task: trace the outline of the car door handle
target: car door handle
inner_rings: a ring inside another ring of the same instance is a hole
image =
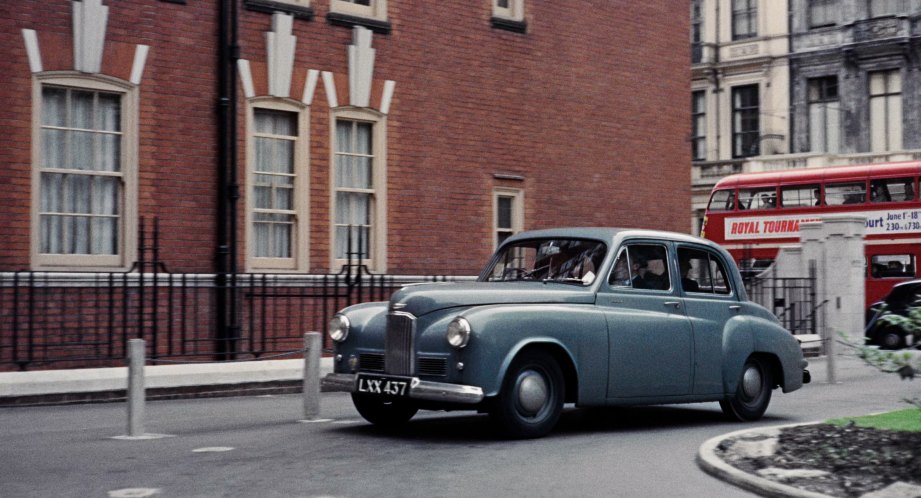
[[[737,311],[741,309],[741,305],[730,305],[729,308],[730,310]]]
[[[662,304],[666,306],[671,306],[676,308],[680,308],[680,301],[666,301]]]

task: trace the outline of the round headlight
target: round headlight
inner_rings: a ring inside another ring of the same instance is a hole
[[[457,317],[449,323],[447,330],[446,338],[450,345],[456,348],[462,348],[466,346],[470,338],[471,328],[469,323],[464,317]]]
[[[350,327],[350,323],[348,319],[345,315],[337,314],[331,320],[328,327],[328,335],[333,341],[340,342],[344,341],[348,335]]]

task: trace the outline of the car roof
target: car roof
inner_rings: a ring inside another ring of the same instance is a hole
[[[716,248],[718,245],[708,240],[681,233],[655,230],[627,228],[605,227],[569,227],[565,228],[554,228],[521,232],[508,238],[505,243],[536,238],[580,238],[601,240],[607,242],[614,240],[619,235],[623,237],[638,238],[648,238],[701,244]]]

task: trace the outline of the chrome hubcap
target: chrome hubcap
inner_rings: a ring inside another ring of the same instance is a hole
[[[754,399],[761,393],[762,387],[762,375],[758,368],[747,368],[742,379],[742,388],[744,395],[750,399]]]
[[[529,371],[523,373],[520,379],[518,389],[518,397],[519,405],[526,414],[535,415],[545,406],[549,396],[549,390],[546,381],[538,372]]]

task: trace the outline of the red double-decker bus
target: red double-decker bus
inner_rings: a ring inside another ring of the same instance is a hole
[[[868,305],[880,299],[898,282],[917,277],[917,262],[921,254],[921,202],[918,195],[921,161],[847,166],[755,173],[736,174],[720,180],[713,189],[700,235],[721,244],[733,254],[743,271],[751,272],[768,267],[775,257],[780,246],[799,242],[799,225],[804,222],[818,220],[823,214],[844,213],[865,216],[866,298]]]

